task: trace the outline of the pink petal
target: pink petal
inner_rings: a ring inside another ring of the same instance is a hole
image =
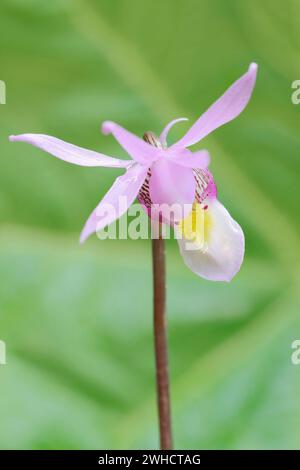
[[[169,148],[171,149],[166,151],[165,156],[169,161],[177,164],[184,167],[191,168],[195,168],[204,169],[208,167],[210,162],[210,156],[207,150],[203,150],[192,152],[188,149],[184,149],[180,150]]]
[[[240,114],[244,109],[249,101],[255,84],[257,71],[257,64],[251,63],[249,67],[248,71],[229,88],[193,125],[185,135],[174,145],[177,147],[188,147],[198,142],[217,128],[232,120]]]
[[[153,164],[151,168],[151,177],[149,183],[150,196],[153,204],[161,206],[162,205],[171,206],[176,205],[180,211],[184,205],[192,205],[195,198],[195,184],[196,184],[192,169],[180,166],[165,159],[161,159]],[[175,216],[174,220],[178,218],[182,218]]]
[[[118,159],[93,151],[84,149],[50,136],[39,134],[21,134],[23,135],[12,136],[8,137],[11,142],[24,142],[29,143],[47,152],[64,161],[78,165],[91,167],[102,166],[106,167],[125,168],[132,164],[132,161]]]
[[[127,170],[125,174],[117,178],[111,188],[91,214],[84,227],[80,237],[80,242],[82,243],[93,233],[101,230],[123,215],[135,199],[146,177],[148,169],[148,166],[142,166],[138,164],[135,164]]]
[[[179,118],[173,120],[168,124],[166,125],[161,134],[159,138],[159,139],[163,146],[167,147],[167,137],[169,132],[174,125],[179,122],[186,121],[189,119],[185,118]]]
[[[147,143],[140,138],[131,133],[115,123],[110,121],[105,121],[102,126],[102,132],[107,135],[107,134],[111,133],[119,143],[132,158],[138,162],[142,164],[149,164],[156,159],[161,155],[161,150]]]

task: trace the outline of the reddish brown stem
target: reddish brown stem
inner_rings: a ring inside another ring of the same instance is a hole
[[[167,336],[166,313],[166,293],[165,270],[165,251],[164,240],[160,234],[159,239],[152,239],[153,278],[154,324],[155,359],[156,367],[156,376],[157,398],[159,420],[160,438],[160,448],[163,450],[172,450],[172,444],[171,418],[170,405],[169,381],[168,364]],[[153,146],[161,148],[162,145],[157,137],[151,132],[146,132],[143,137],[146,142]]]
[[[153,275],[154,299],[154,328],[155,350],[156,372],[157,398],[159,417],[160,439],[160,446],[162,450],[168,450],[172,449],[172,438],[171,423],[170,402],[169,383],[168,362],[167,339],[167,331],[165,307],[166,303],[165,268],[165,250],[163,238],[152,239]]]

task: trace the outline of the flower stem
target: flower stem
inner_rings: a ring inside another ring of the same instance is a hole
[[[155,361],[156,367],[156,377],[157,399],[160,435],[160,446],[161,450],[172,450],[172,438],[171,421],[170,402],[169,383],[168,360],[167,334],[166,315],[166,293],[165,270],[165,249],[164,240],[161,233],[161,226],[159,223],[159,238],[152,238],[153,281],[154,328]],[[147,143],[156,147],[161,148],[162,144],[153,132],[145,132],[143,138]]]
[[[161,236],[157,239],[152,239],[153,272],[154,302],[154,328],[155,350],[156,374],[157,398],[159,417],[160,439],[160,448],[163,450],[172,450],[172,444],[171,418],[170,409],[169,379],[168,368],[167,332],[165,306],[166,302],[165,267],[165,248],[163,239]]]

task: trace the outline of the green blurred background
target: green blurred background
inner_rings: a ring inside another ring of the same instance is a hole
[[[102,120],[114,120],[140,135],[146,130],[158,131],[171,119],[185,115],[194,121],[255,60],[259,65],[259,76],[253,97],[245,112],[235,121],[213,133],[203,144],[212,153],[212,166],[221,200],[245,230],[247,248],[245,262],[240,273],[230,285],[210,283],[196,277],[184,266],[174,242],[168,242],[168,309],[174,432],[176,448],[299,448],[300,367],[291,364],[292,340],[300,339],[299,284],[299,118],[300,107],[291,103],[291,82],[300,78],[300,1],[262,0],[129,0],[75,1],[1,0],[0,13],[0,78],[7,84],[7,104],[0,107],[0,338],[7,343],[7,366],[0,366],[0,447],[33,449],[154,448],[158,446],[153,357],[151,272],[151,247],[149,241],[98,241],[95,236],[80,248],[77,238],[87,217],[120,171],[111,169],[90,169],[68,165],[26,144],[8,144],[8,135],[26,132],[48,133],[72,143],[113,155],[126,156],[114,140],[99,133]],[[180,123],[172,133],[171,139],[179,138],[188,126]]]

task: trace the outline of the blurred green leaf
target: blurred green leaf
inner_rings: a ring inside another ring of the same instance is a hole
[[[125,437],[130,447],[143,446],[141,436],[146,446],[156,447],[153,355],[152,344],[151,291],[150,252],[143,243],[111,241],[93,244],[81,250],[67,238],[50,237],[42,233],[20,232],[10,229],[2,232],[0,256],[0,273],[2,281],[0,288],[1,334],[7,344],[8,364],[1,369],[1,412],[2,420],[1,447],[28,448],[59,447],[102,448],[123,445]],[[179,414],[178,423],[182,418],[182,381],[188,381],[183,398],[194,389],[200,391],[208,377],[189,373],[205,355],[216,355],[221,346],[226,354],[228,339],[252,325],[259,309],[267,307],[277,296],[279,282],[267,266],[249,263],[236,281],[228,286],[199,281],[182,268],[178,253],[170,249],[168,286],[172,376],[175,411]],[[233,365],[221,354],[223,376]],[[126,431],[127,422],[133,420],[130,435]],[[253,341],[248,347],[254,354],[257,342]],[[200,406],[207,395],[193,402]],[[142,411],[137,422],[133,419],[140,408]],[[188,438],[184,437],[181,442],[188,447]],[[131,304],[128,298],[135,299]]]

